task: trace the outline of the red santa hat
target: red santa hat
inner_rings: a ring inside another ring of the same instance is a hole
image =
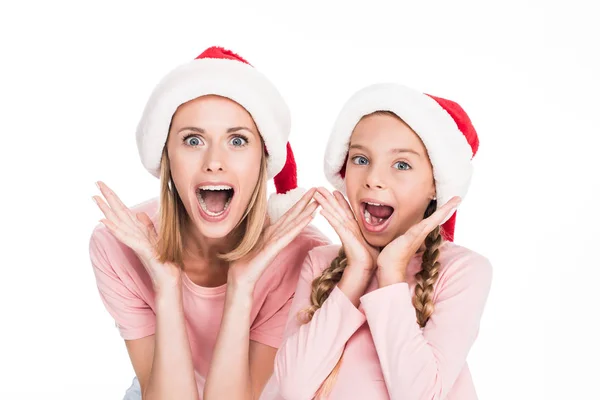
[[[426,147],[432,167],[436,189],[437,204],[441,206],[455,196],[465,197],[471,180],[472,172],[472,157],[476,154],[479,144],[477,133],[469,117],[459,104],[452,101],[426,94],[395,83],[382,83],[369,86],[354,94],[344,106],[336,121],[327,146],[324,165],[326,177],[333,186],[345,194],[344,174],[351,134],[362,117],[377,111],[390,111],[402,119],[420,138]],[[446,240],[453,241],[456,217],[456,211],[442,223],[442,233]]]
[[[261,73],[240,56],[220,47],[210,47],[192,61],[178,67],[166,75],[155,88],[148,101],[137,129],[137,144],[140,157],[145,168],[156,177],[160,177],[160,162],[172,117],[179,106],[189,101],[204,95],[218,95],[231,99],[245,108],[252,117],[265,143],[267,155],[267,173],[269,179],[274,178],[276,192],[270,196],[268,209],[271,221],[275,221],[300,199],[304,191],[297,187],[297,178],[296,165],[291,147],[288,142],[291,126],[289,108],[275,86]]]

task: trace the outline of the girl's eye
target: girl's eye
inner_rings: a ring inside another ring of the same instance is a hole
[[[396,163],[395,162],[394,167],[400,170],[407,170],[411,169],[411,166],[405,162],[401,161],[400,161]]]
[[[365,157],[361,156],[356,156],[352,158],[352,160],[353,164],[360,165],[366,165],[368,164],[368,160]]]
[[[194,147],[201,145],[202,143],[201,139],[198,136],[194,135],[189,135],[191,136],[187,136],[184,138],[184,142],[188,145]]]
[[[241,136],[237,136],[231,139],[230,144],[231,144],[236,147],[242,147],[244,146],[248,143],[247,139]]]

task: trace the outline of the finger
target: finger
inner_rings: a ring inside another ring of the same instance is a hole
[[[112,221],[108,219],[103,219],[99,221],[104,224],[115,237],[122,243],[130,247],[135,242],[132,239],[130,234],[122,229],[116,224]]]
[[[345,213],[348,218],[351,219],[356,220],[356,217],[351,208],[348,202],[344,196],[341,192],[336,190],[333,195],[342,209]]]
[[[309,203],[313,197],[316,190],[315,188],[311,188],[302,196],[300,200],[283,215],[273,226],[278,226],[286,224],[288,220],[294,218],[302,212]]]
[[[451,199],[445,204],[437,210],[429,217],[424,220],[429,230],[427,234],[438,226],[453,213],[461,202],[460,197],[456,196]]]
[[[140,212],[136,214],[136,218],[139,222],[143,224],[147,231],[153,238],[157,238],[157,233],[154,224],[148,215],[144,212]]]
[[[289,231],[293,229],[296,225],[302,221],[307,217],[311,217],[311,219],[315,217],[315,212],[320,205],[314,201],[309,204],[301,214],[293,220],[291,220],[288,224],[280,226],[273,234],[268,240],[269,241],[277,240],[280,237],[284,235]]]
[[[266,268],[279,253],[303,230],[310,222],[314,217],[313,215],[309,215],[298,223],[290,227],[285,234],[278,236],[277,238],[273,237],[267,242],[259,253],[259,258],[260,256],[264,262],[258,263]]]
[[[104,182],[98,181],[97,183],[100,190],[102,194],[113,211],[124,223],[130,224],[131,222],[136,223],[130,211],[120,199],[113,190],[108,187]]]
[[[319,212],[330,224],[336,233],[339,237],[343,244],[348,245],[353,242],[359,240],[352,231],[348,230],[345,224],[341,223],[330,213],[327,210],[323,209]]]
[[[314,214],[318,207],[320,206],[318,202],[314,201],[312,201],[300,214],[294,221],[298,222],[296,221],[302,220],[306,217],[310,215]]]
[[[341,210],[337,206],[337,202],[333,202],[328,198],[323,195],[321,191],[317,191],[314,196],[315,200],[319,203],[323,210],[325,210],[340,223],[345,223],[347,220],[346,216],[341,214]]]
[[[460,203],[460,197],[454,197],[443,206],[437,210],[430,216],[408,230],[404,236],[412,242],[420,245],[430,233],[444,221],[450,215],[456,210],[456,208]]]
[[[285,233],[274,239],[270,247],[269,251],[274,251],[279,252],[289,244],[293,239],[297,237],[304,228],[313,220],[314,216],[311,214],[299,220],[288,229]]]
[[[104,215],[104,216],[114,224],[119,220],[119,218],[100,196],[92,196],[93,199]]]

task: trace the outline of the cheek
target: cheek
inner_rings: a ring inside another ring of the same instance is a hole
[[[357,193],[360,187],[362,186],[361,183],[363,179],[364,171],[364,167],[363,170],[356,168],[352,165],[348,165],[346,169],[345,179],[344,177],[346,187],[346,191],[349,198],[353,198]]]
[[[252,191],[256,185],[259,177],[262,153],[253,149],[253,151],[241,152],[236,154],[232,152],[229,164],[229,170],[234,173],[239,183],[240,187],[247,189],[245,192]]]
[[[169,155],[170,167],[172,177],[177,186],[184,185],[191,179],[199,165],[201,165],[201,161],[198,157],[199,153],[198,151],[195,157],[193,152],[175,151]]]

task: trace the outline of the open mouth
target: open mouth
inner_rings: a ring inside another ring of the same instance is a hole
[[[361,204],[361,214],[366,228],[371,231],[379,231],[384,230],[394,212],[394,208],[388,205],[371,201],[363,201]]]
[[[228,185],[202,185],[196,188],[196,195],[201,209],[207,216],[216,218],[224,215],[228,209],[234,194],[234,189]]]

